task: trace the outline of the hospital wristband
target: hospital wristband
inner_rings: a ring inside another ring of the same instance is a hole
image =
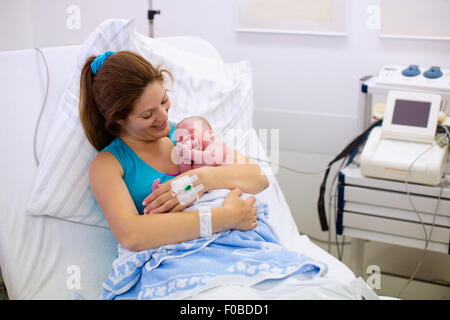
[[[199,213],[200,233],[200,237],[209,238],[212,236],[212,225],[211,212],[211,208],[209,207],[199,207]]]

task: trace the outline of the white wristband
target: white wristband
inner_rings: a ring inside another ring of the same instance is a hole
[[[199,207],[199,211],[200,231],[200,237],[204,237],[209,238],[212,236],[212,229],[211,212],[211,208],[209,207]]]

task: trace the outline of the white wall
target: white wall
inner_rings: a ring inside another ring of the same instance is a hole
[[[61,46],[82,43],[95,27],[107,18],[135,18],[138,31],[144,34],[149,34],[147,15],[149,0],[136,0],[124,2],[123,0],[7,0],[0,0],[0,51],[26,49],[37,47],[44,47]],[[67,10],[71,6],[76,6],[80,11]]]
[[[153,8],[161,10],[161,15],[155,17],[155,37],[190,35],[204,38],[216,47],[226,62],[250,60],[253,70],[254,80],[255,126],[261,128],[280,128],[281,151],[280,162],[289,166],[310,171],[322,168],[358,133],[357,119],[358,109],[359,79],[363,76],[377,73],[384,64],[417,64],[426,66],[435,65],[450,69],[450,41],[381,39],[377,30],[367,28],[367,21],[373,17],[366,12],[370,5],[380,5],[380,0],[347,0],[347,37],[249,33],[236,32],[238,7],[238,0],[153,0]],[[298,175],[281,168],[277,176],[300,231],[317,238],[328,240],[328,234],[320,230],[316,207],[322,175]],[[378,264],[382,272],[410,276],[422,256],[422,250],[371,242],[366,244],[365,265]],[[450,282],[450,256],[444,254],[429,252],[422,267],[417,275],[419,279],[429,280],[440,279]],[[416,292],[410,297],[442,298],[442,287],[433,291]],[[344,249],[344,262],[349,263],[349,246]],[[391,285],[393,291],[381,293],[395,295],[400,288]],[[335,239],[333,232],[331,239]]]
[[[236,32],[238,0],[153,0],[154,9],[161,9],[161,15],[155,17],[155,36],[196,35],[209,41],[218,49],[224,59],[229,62],[248,59],[253,67],[255,86],[255,103],[257,108],[280,108],[306,111],[356,115],[357,97],[356,87],[360,76],[377,73],[383,64],[428,64],[450,67],[449,55],[450,51],[450,41],[423,41],[382,39],[378,38],[378,31],[370,30],[366,27],[368,17],[366,10],[369,5],[378,4],[380,0],[347,0],[347,37],[260,34]]]
[[[33,40],[32,35],[33,35],[32,28],[32,5],[31,7],[32,0],[2,0],[0,4],[0,51],[12,50],[28,48],[32,47]]]

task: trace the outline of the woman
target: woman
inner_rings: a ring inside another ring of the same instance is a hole
[[[205,167],[192,170],[177,176],[179,169],[177,164],[170,160],[174,143],[168,136],[175,125],[168,123],[168,113],[171,103],[164,85],[164,74],[172,76],[168,71],[153,67],[148,61],[133,52],[123,51],[115,53],[108,52],[97,57],[89,57],[82,70],[80,88],[80,119],[87,137],[90,142],[99,152],[90,164],[89,173],[90,182],[94,195],[118,242],[128,250],[139,251],[194,239],[200,237],[200,224],[198,211],[180,212],[190,204],[181,206],[176,198],[171,193],[169,180],[178,178],[182,176],[196,174],[198,178],[194,185],[203,184],[204,189],[200,191],[199,196],[209,190],[226,188],[232,190],[226,198],[222,206],[211,210],[212,233],[229,229],[248,230],[257,227],[256,209],[253,205],[256,199],[252,196],[245,200],[240,198],[243,192],[254,194],[261,192],[268,186],[268,181],[258,165],[235,151],[235,163],[218,167]],[[158,177],[161,181],[160,187],[151,194],[151,183]],[[147,212],[160,214],[143,214],[144,205]]]

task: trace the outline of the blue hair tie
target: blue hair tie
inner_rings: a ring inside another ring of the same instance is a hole
[[[94,74],[97,74],[100,68],[109,56],[115,53],[116,52],[110,51],[108,51],[103,54],[97,56],[93,62],[91,64],[91,69]]]

